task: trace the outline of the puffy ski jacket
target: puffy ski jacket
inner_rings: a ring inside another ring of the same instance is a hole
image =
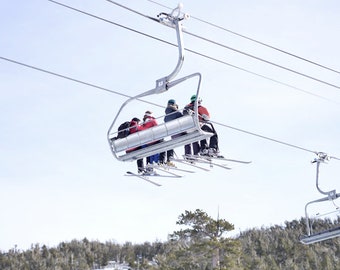
[[[156,120],[153,116],[146,116],[143,118],[144,122],[142,125],[143,130],[144,129],[147,129],[158,125],[158,124]],[[155,141],[149,144],[150,145],[161,141]]]
[[[210,119],[210,115],[208,111],[204,106],[200,105],[198,105],[198,111],[199,117],[198,115],[199,121],[206,121]],[[184,109],[185,112],[188,113],[188,110],[190,110],[194,111],[194,103],[189,103],[191,104],[186,105]]]
[[[153,116],[146,116],[144,119],[144,123],[142,124],[142,128],[145,129],[151,128],[152,127],[158,125],[157,121],[156,120]]]
[[[166,117],[165,115],[164,120],[164,122],[167,122],[178,118],[184,115],[179,111],[177,109],[175,106],[169,105],[165,110]]]
[[[136,121],[132,121],[134,120],[130,121],[130,129],[129,127],[130,134],[132,134],[136,132],[140,131],[144,129],[142,125],[138,125],[140,124]],[[139,147],[137,147],[129,149],[125,152],[127,153],[131,152],[135,150],[139,149]]]
[[[130,134],[132,134],[138,131],[140,131],[144,129],[142,125],[138,125],[140,124],[136,121],[133,121],[133,119],[130,123]]]

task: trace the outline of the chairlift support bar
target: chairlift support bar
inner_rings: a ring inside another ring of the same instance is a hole
[[[338,227],[325,231],[304,237],[300,239],[301,243],[306,244],[306,245],[315,243],[330,239],[340,236],[340,227]]]
[[[326,192],[320,189],[319,184],[319,170],[320,164],[331,158],[328,155],[322,152],[318,153],[318,158],[314,159],[312,163],[316,163],[316,187],[318,191],[322,194],[327,196],[307,203],[305,207],[305,214],[306,222],[307,236],[300,237],[300,241],[304,244],[310,244],[333,238],[340,236],[340,227],[333,228],[328,230],[316,233],[312,233],[312,229],[310,223],[308,215],[308,206],[313,203],[323,202],[325,201],[334,200],[340,197],[340,193],[336,193],[335,189]]]
[[[184,51],[181,20],[188,18],[188,14],[180,17],[181,4],[170,14],[162,13],[158,16],[160,21],[165,24],[176,29],[179,56],[175,69],[167,76],[156,80],[156,86],[152,89],[130,98],[123,103],[118,112],[107,133],[107,139],[109,143],[111,151],[116,159],[123,161],[131,161],[135,160],[182,146],[193,142],[202,140],[210,137],[214,134],[201,130],[198,118],[198,98],[195,102],[195,110],[194,114],[186,116],[158,125],[154,127],[131,134],[125,138],[114,140],[112,131],[120,114],[125,106],[132,101],[140,98],[155,94],[163,93],[176,85],[194,77],[198,77],[198,85],[195,96],[199,96],[201,81],[201,73],[194,73],[171,82],[179,72],[183,64],[184,58]],[[176,138],[165,139],[178,134],[184,134]],[[128,151],[136,147],[138,150]]]
[[[311,163],[316,163],[316,187],[319,192],[324,195],[327,195],[330,199],[334,198],[335,200],[336,190],[326,191],[321,190],[321,189],[319,186],[319,170],[320,164],[325,162],[329,160],[330,160],[330,158],[326,153],[320,152],[316,155],[318,155],[318,158],[314,159],[315,160]]]
[[[315,203],[327,201],[331,200],[329,196],[326,197],[322,198],[321,198],[307,203],[305,207],[305,214],[306,224],[307,236],[300,237],[300,241],[304,244],[310,244],[318,242],[340,236],[340,227],[335,228],[320,232],[316,233],[313,233],[311,227],[307,209],[310,204]],[[335,199],[340,197],[339,193],[335,195]]]

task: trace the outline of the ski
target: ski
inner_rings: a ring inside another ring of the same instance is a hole
[[[191,160],[185,159],[171,159],[175,162],[178,162],[183,164],[191,166],[205,171],[210,171],[210,170],[201,166],[195,164],[194,162],[196,161],[195,159]]]
[[[181,172],[190,173],[195,173],[195,171],[183,169],[176,167],[170,166],[166,166],[165,169],[168,170],[173,170]]]
[[[246,161],[233,159],[221,158],[215,157],[211,157],[218,160],[220,160],[232,162],[245,164],[249,164],[253,162],[251,161]]]
[[[149,179],[148,180],[148,176],[151,176],[149,175],[141,174],[137,174],[130,171],[128,171],[126,172],[128,176],[133,176],[138,177],[148,182],[157,186],[161,186],[161,184],[160,184]]]
[[[205,164],[209,164],[211,168],[212,167],[215,166],[223,168],[229,170],[231,170],[231,168],[225,165],[214,162],[213,163],[213,159],[208,156],[204,156],[188,155],[184,155],[187,157],[194,159],[196,162]],[[221,158],[219,158],[219,160],[224,160]]]
[[[253,161],[246,161],[233,159],[229,159],[215,156],[211,156],[197,155],[186,155],[184,156],[195,158],[208,159],[206,160],[212,159],[217,160],[221,160],[226,161],[240,163],[245,164],[249,164]]]
[[[171,166],[166,164],[161,164],[156,167],[153,167],[157,169],[158,168],[162,168],[164,170],[168,170],[166,171],[173,170],[181,172],[190,173],[195,173],[195,171],[183,169],[179,168],[175,166]]]
[[[155,170],[159,170],[165,173],[170,174],[168,175],[160,175],[158,174],[154,176],[174,177],[178,178],[182,177],[182,176],[175,173],[169,171],[169,169],[164,168],[163,169],[161,165],[148,165],[148,167],[153,169]]]
[[[209,164],[211,168],[212,167],[215,166],[223,168],[229,170],[231,170],[231,168],[225,165],[216,163],[217,162],[214,162],[210,159],[197,159],[197,162],[205,164]]]

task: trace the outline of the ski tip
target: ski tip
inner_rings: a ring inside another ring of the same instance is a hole
[[[133,176],[135,176],[152,184],[159,187],[162,186],[162,185],[149,179],[147,175],[141,174],[136,173],[138,174],[136,174],[130,171],[128,171],[127,170],[126,175]]]

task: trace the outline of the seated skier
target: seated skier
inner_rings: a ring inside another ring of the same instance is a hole
[[[218,136],[216,131],[213,126],[213,124],[209,122],[210,118],[210,115],[206,107],[202,106],[202,99],[198,97],[198,116],[202,131],[213,133],[213,136],[211,136],[208,144],[206,139],[200,141],[200,146],[197,142],[193,143],[194,155],[197,155],[199,150],[199,154],[203,156],[209,156],[214,157],[223,158],[219,151],[218,142]],[[194,109],[196,99],[196,95],[192,95],[189,104],[185,106],[183,113],[186,114],[190,113],[190,111],[195,111],[195,107]],[[185,147],[185,154],[190,156],[191,152],[190,145]]]

